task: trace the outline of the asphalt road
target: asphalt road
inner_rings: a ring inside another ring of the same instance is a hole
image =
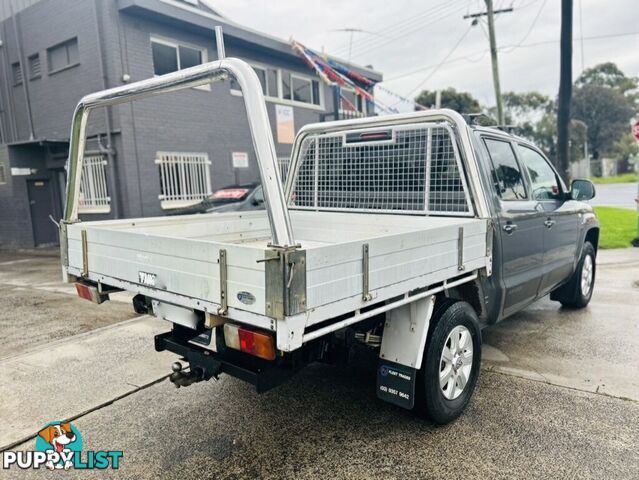
[[[635,200],[638,196],[637,183],[622,183],[618,184],[600,184],[596,185],[596,196],[589,203],[594,206],[611,206],[621,208],[625,208],[636,209],[637,207]]]
[[[473,399],[463,417],[440,429],[406,411],[376,400],[373,369],[363,364],[342,368],[313,364],[281,387],[258,396],[249,385],[230,377],[177,390],[166,380],[155,382],[167,372],[172,358],[151,352],[151,331],[163,327],[160,321],[141,318],[127,321],[117,305],[102,311],[110,325],[33,347],[22,346],[19,353],[0,361],[0,421],[6,430],[22,425],[14,436],[33,436],[45,421],[70,418],[83,435],[85,450],[123,450],[124,456],[118,478],[438,478],[603,478],[634,479],[639,478],[639,323],[639,250],[605,251],[599,257],[597,286],[591,306],[580,312],[561,310],[556,303],[544,299],[508,320],[484,331],[484,367]],[[44,276],[41,286],[31,279],[28,286],[5,285],[0,275],[0,286],[13,292],[0,298],[0,328],[5,328],[6,315],[17,298],[63,293],[66,287],[50,285],[56,280]],[[0,478],[42,478],[42,471],[0,471]],[[113,478],[113,471],[75,472],[69,478]],[[62,308],[73,299],[48,298],[53,324],[66,320],[55,316],[56,303]],[[26,440],[11,449],[32,450],[35,440]],[[20,272],[13,272],[12,283],[20,282]]]

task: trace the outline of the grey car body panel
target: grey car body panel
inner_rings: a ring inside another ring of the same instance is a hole
[[[599,224],[590,205],[584,202],[569,199],[568,188],[560,181],[565,198],[558,200],[538,201],[530,199],[530,179],[517,154],[519,164],[523,172],[529,198],[525,201],[502,202],[493,185],[493,168],[483,141],[484,136],[510,142],[515,146],[519,144],[534,150],[547,160],[546,156],[535,146],[525,139],[491,128],[476,127],[474,131],[473,142],[493,221],[493,274],[489,277],[481,277],[479,281],[484,303],[484,320],[491,325],[519,311],[568,281],[576,269],[589,231],[599,230]],[[510,235],[502,229],[503,224],[516,218],[518,229]],[[549,229],[543,224],[547,220],[555,220],[554,225]]]

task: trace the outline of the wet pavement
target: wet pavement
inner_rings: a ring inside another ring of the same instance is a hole
[[[44,383],[27,374],[0,378],[2,391],[15,390],[16,401],[11,408],[0,408],[0,421],[7,425],[22,421],[22,433],[35,434],[46,416],[75,414],[74,424],[83,435],[85,450],[122,450],[124,454],[117,478],[445,478],[639,478],[639,355],[639,249],[600,252],[594,299],[587,309],[572,312],[545,298],[509,319],[484,331],[483,368],[476,392],[466,412],[455,423],[437,428],[410,413],[376,400],[374,371],[365,364],[342,368],[313,364],[282,386],[259,396],[250,385],[229,377],[176,390],[167,380],[153,382],[169,370],[171,358],[150,353],[151,332],[162,327],[158,320],[142,318],[59,339],[53,344],[41,343],[34,349],[24,344],[13,358],[0,359],[3,372],[16,363],[46,369],[36,360],[41,354],[53,363],[71,349],[76,357],[66,368],[53,367]],[[42,478],[43,471],[12,472],[0,471],[0,478]],[[75,472],[72,477],[111,478],[114,472]],[[51,303],[54,318],[56,305],[75,301],[69,293],[55,292],[64,297]],[[0,295],[0,312],[11,309],[12,300]],[[34,440],[29,440],[12,449],[33,450]],[[36,408],[38,413],[19,408],[19,400]],[[114,377],[132,388],[116,390]],[[100,356],[102,342],[113,347]],[[51,407],[67,402],[63,409]],[[43,291],[57,286],[43,285]]]

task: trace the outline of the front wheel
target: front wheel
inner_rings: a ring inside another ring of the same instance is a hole
[[[431,320],[434,326],[431,330],[425,349],[422,366],[418,376],[416,408],[436,424],[446,424],[458,417],[463,412],[471,397],[478,379],[481,356],[481,335],[477,315],[468,303],[461,301],[454,302],[446,298],[436,309]]]
[[[595,259],[596,255],[593,245],[589,242],[585,242],[579,262],[576,269],[568,283],[560,287],[555,291],[551,293],[551,299],[559,301],[564,307],[577,309],[586,307],[591,299],[593,292],[595,279],[596,267]]]

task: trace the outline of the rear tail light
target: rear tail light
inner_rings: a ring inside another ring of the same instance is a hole
[[[93,302],[99,304],[109,300],[109,296],[106,294],[100,293],[97,286],[84,284],[79,282],[74,284],[79,297]]]
[[[226,346],[267,360],[274,360],[276,356],[274,337],[270,334],[251,330],[229,323],[224,323],[224,337]]]

